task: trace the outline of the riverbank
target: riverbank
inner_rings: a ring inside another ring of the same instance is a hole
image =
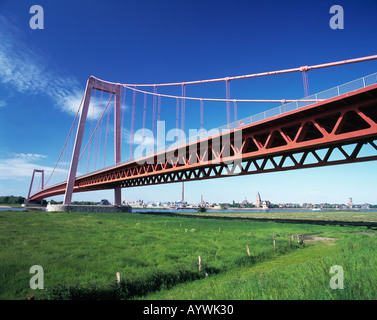
[[[370,228],[377,228],[377,211],[358,211],[354,212],[348,211],[324,211],[320,212],[316,211],[310,211],[302,212],[298,211],[276,212],[207,212],[206,213],[177,211],[174,212],[134,211],[143,214],[152,214],[176,217],[201,218],[208,219],[237,220],[251,221],[268,222],[291,223],[298,223],[320,225],[340,225],[363,226]]]
[[[0,208],[22,208],[22,204],[0,204]]]

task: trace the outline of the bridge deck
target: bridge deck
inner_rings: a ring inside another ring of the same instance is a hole
[[[119,188],[184,181],[207,179],[268,172],[373,160],[377,160],[377,155],[360,157],[359,152],[364,144],[370,144],[377,152],[377,145],[373,142],[377,137],[377,83],[370,86],[319,102],[263,120],[184,145],[174,150],[168,150],[154,155],[123,163],[76,178],[74,192]],[[65,193],[66,183],[64,182],[36,193],[29,200],[37,200]],[[329,161],[333,150],[338,150],[344,155],[344,159]],[[354,149],[348,153],[342,147],[346,145],[352,145]],[[317,150],[327,149],[325,156],[321,158]],[[315,163],[306,161],[310,157],[316,159]],[[288,161],[294,165],[287,165]]]

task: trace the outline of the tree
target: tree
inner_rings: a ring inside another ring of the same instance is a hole
[[[25,202],[25,198],[21,196],[16,196],[10,195],[12,196],[0,196],[0,204],[23,204]]]

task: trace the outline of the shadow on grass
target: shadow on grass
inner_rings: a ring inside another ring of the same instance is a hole
[[[121,280],[120,283],[101,284],[97,283],[92,283],[84,285],[79,283],[72,285],[57,285],[47,289],[36,298],[39,300],[127,300],[139,296],[143,296],[149,293],[162,289],[168,289],[180,283],[197,280],[205,277],[207,272],[216,273],[220,271],[214,268],[204,267],[201,272],[189,270],[181,269],[170,271],[154,269],[148,271],[135,278]]]
[[[255,255],[243,257],[236,259],[223,270],[203,264],[201,267],[201,272],[197,271],[197,264],[193,262],[191,266],[182,267],[170,270],[149,269],[133,279],[129,278],[123,279],[118,283],[108,283],[106,284],[96,283],[68,285],[62,284],[56,285],[43,291],[36,299],[41,300],[128,300],[137,297],[141,297],[153,292],[163,289],[169,289],[181,283],[197,280],[237,267],[242,267],[251,266],[257,263],[273,259],[281,255],[288,254],[289,252],[305,245],[293,245],[290,247],[281,246],[275,251],[271,250]]]
[[[243,217],[235,216],[237,217],[209,215],[207,216],[204,214],[186,214],[182,213],[162,212],[136,212],[138,213],[148,215],[154,215],[176,217],[181,217],[198,218],[209,219],[232,220],[244,220],[264,222],[269,222],[301,224],[324,225],[329,225],[352,226],[364,226],[368,228],[368,229],[377,230],[377,222],[359,221],[354,221],[332,220],[323,220],[303,219],[299,219],[267,218],[263,218]]]

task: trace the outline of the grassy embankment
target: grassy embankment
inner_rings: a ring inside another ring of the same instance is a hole
[[[0,212],[0,299],[24,299],[33,294],[36,299],[77,299],[81,298],[108,299],[272,299],[373,299],[377,298],[376,237],[373,231],[361,226],[339,226],[235,220],[190,218],[186,217],[168,217],[163,215],[127,214],[22,212]],[[32,290],[29,286],[30,275],[29,270],[32,265],[41,265],[44,270],[44,290]],[[344,270],[344,290],[331,290],[328,282],[332,276],[329,272],[331,265],[341,265]],[[290,234],[308,234],[303,245],[292,242],[290,248],[288,239]],[[377,214],[369,214],[363,219],[373,222],[377,221]],[[358,213],[342,213],[342,218],[352,220],[360,217],[349,217]],[[314,237],[325,237],[333,239],[320,241],[309,241]],[[201,271],[198,273],[198,258],[200,254],[202,261]],[[120,272],[121,284],[116,284],[116,272]],[[272,234],[275,234],[276,252],[273,248]],[[251,257],[247,255],[246,244],[250,249]],[[361,234],[355,232],[373,232],[370,234]]]

